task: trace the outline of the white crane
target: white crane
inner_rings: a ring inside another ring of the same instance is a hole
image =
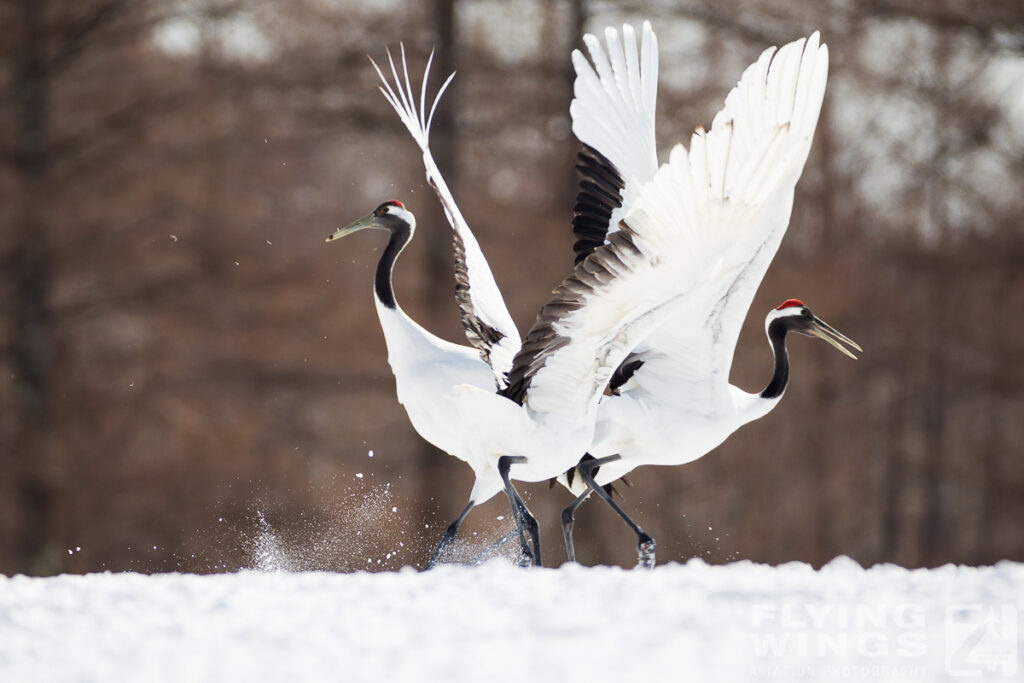
[[[584,37],[593,65],[577,49],[572,56],[577,75],[572,106],[573,130],[585,147],[580,168],[583,176],[574,225],[578,261],[615,235],[622,216],[632,226],[641,220],[675,224],[693,236],[693,251],[687,263],[694,283],[676,314],[653,331],[618,368],[610,384],[612,393],[601,402],[594,439],[584,460],[558,479],[579,495],[561,516],[568,557],[574,559],[572,531],[574,511],[592,491],[604,498],[637,534],[640,566],[654,566],[654,541],[620,509],[603,486],[641,465],[678,465],[696,460],[713,449],[741,426],[768,413],[780,400],[790,376],[785,342],[788,331],[821,338],[853,358],[843,343],[860,351],[858,345],[813,315],[801,301],[792,298],[768,313],[764,326],[776,361],[771,381],[760,393],[749,393],[729,384],[729,372],[742,321],[788,226],[795,188],[809,151],[824,93],[829,56],[817,33],[779,48],[768,48],[744,73],[706,133],[701,127],[692,136],[689,153],[677,144],[667,165],[659,171],[654,146],[654,111],[658,69],[656,38],[645,22],[639,52],[631,27],[624,27],[622,42],[614,28],[606,31],[607,52],[593,35]]]
[[[374,62],[374,67],[385,85],[381,89],[423,150],[428,180],[438,195],[451,222],[456,250],[456,294],[471,347],[458,345],[437,337],[411,319],[397,303],[392,285],[392,273],[396,259],[415,233],[415,217],[398,199],[385,202],[368,215],[328,236],[328,242],[369,227],[389,231],[389,240],[377,264],[374,283],[374,300],[388,349],[388,361],[395,376],[397,396],[415,430],[432,445],[465,461],[474,471],[475,481],[466,506],[445,532],[427,564],[428,569],[439,560],[469,511],[504,489],[508,496],[527,556],[535,552],[525,547],[523,517],[518,511],[518,497],[507,478],[507,466],[499,473],[497,458],[479,448],[477,434],[465,424],[459,406],[459,387],[466,385],[490,392],[506,387],[505,377],[521,344],[519,333],[509,314],[483,254],[436,167],[428,147],[429,129],[437,103],[453,77],[446,79],[435,98],[428,117],[425,107],[426,85],[432,56],[426,67],[418,113],[407,75],[404,88],[389,52],[389,62],[396,79],[394,89]]]

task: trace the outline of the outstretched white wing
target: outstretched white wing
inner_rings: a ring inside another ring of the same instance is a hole
[[[574,98],[570,106],[573,132],[585,147],[579,158],[580,187],[574,212],[573,226],[577,263],[605,240],[608,232],[613,232],[637,198],[643,185],[653,178],[658,168],[655,138],[655,116],[658,74],[658,42],[649,22],[643,23],[639,45],[632,25],[624,25],[621,34],[611,26],[605,30],[606,49],[593,34],[584,35],[584,42],[591,56],[592,63],[578,50],[573,50],[572,59],[577,75],[574,84]]]
[[[383,84],[380,89],[422,151],[427,180],[443,206],[447,218],[453,229],[455,260],[456,298],[467,338],[491,367],[499,390],[505,387],[513,358],[521,346],[520,337],[479,245],[454,200],[432,157],[429,147],[429,131],[439,100],[454,77],[454,73],[448,77],[435,96],[428,115],[426,109],[426,89],[433,52],[426,66],[421,87],[418,108],[411,85],[403,45],[401,55],[404,79],[400,78],[390,51],[388,57],[393,84],[373,61],[373,65]]]
[[[619,231],[609,234],[608,243],[595,249],[556,290],[552,299],[542,309],[510,371],[508,396],[541,413],[562,413],[595,404],[612,371],[642,342],[650,347],[651,336],[661,333],[662,326],[698,329],[721,316],[726,300],[749,286],[749,274],[761,267],[767,253],[773,254],[788,222],[794,188],[808,154],[823,95],[827,68],[827,51],[814,34],[809,41],[799,40],[777,51],[768,49],[745,73],[707,134],[701,128],[692,136],[690,150],[678,144],[667,162],[643,188]],[[714,373],[722,355],[722,340],[713,338],[708,344],[691,349],[698,357],[676,360],[676,352],[661,359],[661,347],[651,351],[650,362],[676,363],[671,374],[684,379],[697,372]],[[631,381],[639,381],[643,366]]]
[[[648,194],[639,208],[661,212],[673,204],[687,221],[710,230],[726,231],[733,236],[727,255],[714,268],[710,267],[692,292],[686,314],[670,319],[647,338],[632,359],[643,360],[622,391],[647,393],[697,412],[723,410],[723,402],[729,401],[728,378],[740,329],[757,289],[780,244],[789,223],[795,188],[807,157],[820,112],[828,70],[828,52],[815,32],[809,39],[792,42],[779,49],[769,48],[745,71],[737,86],[727,96],[725,106],[715,117],[710,132],[694,134],[690,152],[690,174],[679,178],[676,187],[664,186],[660,200],[647,207]],[[699,192],[678,191],[689,186]]]

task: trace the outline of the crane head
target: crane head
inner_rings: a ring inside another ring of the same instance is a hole
[[[864,351],[858,344],[813,314],[810,309],[797,299],[787,299],[781,305],[769,312],[766,322],[766,327],[777,321],[788,331],[796,332],[805,336],[814,337],[824,340],[849,357],[856,359],[856,356],[846,347],[851,347],[859,352]]]
[[[374,211],[360,219],[336,231],[326,238],[326,242],[332,241],[367,228],[374,228],[387,230],[391,232],[406,230],[410,232],[415,229],[415,219],[412,213],[406,209],[403,203],[397,200],[389,200],[379,205]]]

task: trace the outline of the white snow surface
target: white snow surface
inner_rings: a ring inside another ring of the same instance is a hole
[[[1019,663],[1024,564],[1006,562],[983,568],[949,566],[912,571],[888,564],[866,569],[841,556],[818,571],[801,562],[772,567],[746,561],[714,567],[697,559],[648,571],[568,565],[558,569],[518,569],[499,559],[478,567],[452,565],[421,573],[408,568],[386,573],[266,572],[252,570],[217,575],[109,573],[46,578],[0,577],[0,681],[485,681],[746,681],[861,681],[1021,680]]]

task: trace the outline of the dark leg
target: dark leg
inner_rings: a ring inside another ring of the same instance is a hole
[[[641,527],[631,520],[627,514],[616,504],[609,493],[595,483],[593,476],[593,470],[603,465],[620,459],[619,454],[603,458],[581,462],[577,467],[581,477],[587,483],[591,490],[598,494],[626,523],[638,535],[638,567],[650,569],[655,566],[655,542]]]
[[[534,517],[517,491],[513,489],[515,496],[515,503],[517,515],[517,522],[520,526],[521,548],[519,566],[541,566],[539,558],[539,527]],[[530,543],[525,540],[528,535]]]
[[[510,460],[506,463],[502,472],[504,458],[499,458],[498,472],[505,484],[505,491],[509,501],[513,520],[516,526],[516,532],[519,538],[520,550],[518,561],[519,566],[530,566],[533,562],[533,554],[526,539],[526,533],[524,529],[524,521],[518,493],[511,485],[508,475],[508,470],[511,463],[518,462],[520,458]]]
[[[588,489],[563,510],[561,516],[562,528],[567,554],[568,561],[576,562],[573,537],[574,515],[576,510],[587,498],[592,492]]]
[[[433,568],[441,556],[447,546],[456,536],[459,527],[464,518],[475,505],[474,501],[470,501],[455,520],[449,526],[444,533],[439,544],[431,556],[425,568],[427,570]]]
[[[505,489],[520,529],[521,543],[525,540],[522,535],[524,530],[528,533],[532,542],[532,554],[527,547],[527,553],[532,555],[532,563],[536,566],[541,566],[541,555],[538,523],[513,486],[509,476],[509,471],[512,464],[526,462],[525,456],[501,456],[498,461],[498,471],[505,485]]]

